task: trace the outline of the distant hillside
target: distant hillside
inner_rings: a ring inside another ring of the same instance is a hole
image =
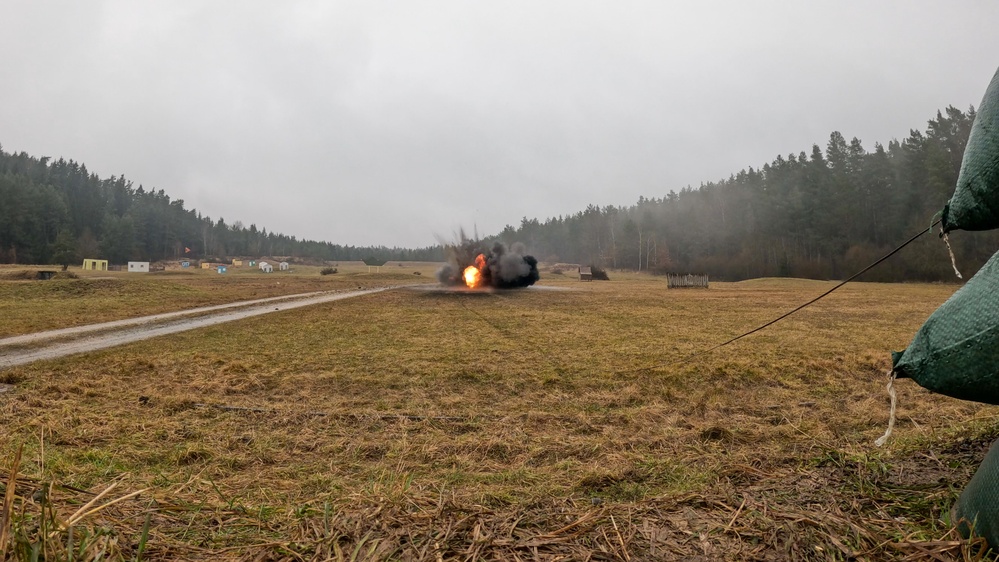
[[[182,258],[276,255],[318,260],[358,260],[362,259],[444,261],[442,247],[419,249],[343,246],[335,243],[304,240],[238,222],[227,225],[221,217],[216,221],[192,209],[185,209],[183,200],[173,200],[162,190],[146,190],[121,177],[102,178],[88,172],[86,166],[72,161],[33,157],[25,153],[13,154],[4,152],[0,146],[0,263],[75,264],[85,257],[98,257],[119,264],[131,260],[153,261]]]

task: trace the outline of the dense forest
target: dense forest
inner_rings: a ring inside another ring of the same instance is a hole
[[[928,122],[926,131],[911,130],[908,137],[866,150],[859,139],[832,132],[826,146],[778,157],[761,167],[744,169],[726,179],[650,198],[640,197],[635,206],[591,206],[575,214],[542,220],[527,218],[482,242],[522,243],[541,261],[599,265],[605,268],[706,273],[717,279],[787,276],[826,279],[850,275],[928,225],[953,191],[975,112],[949,107]],[[76,162],[5,153],[0,146],[0,263],[75,264],[83,257],[99,257],[118,264],[133,259],[153,261],[186,257],[220,259],[237,256],[288,256],[314,260],[401,260],[444,261],[444,247],[416,249],[356,247],[306,240],[204,216],[158,190],[144,190],[122,177],[100,178]],[[954,278],[945,246],[936,236],[925,237],[864,277],[877,281],[950,280]],[[950,237],[962,273],[971,274],[999,247],[999,233],[955,233]]]
[[[518,228],[510,225],[496,238],[506,242],[521,241],[543,261],[601,265],[605,267],[641,270],[709,273],[714,278],[731,280],[775,276],[788,276],[821,279],[846,278],[929,225],[953,192],[975,112],[949,107],[929,121],[925,133],[913,129],[905,140],[876,145],[869,152],[856,137],[848,141],[840,132],[832,132],[824,149],[814,144],[809,152],[777,156],[771,163],[737,172],[727,179],[667,193],[660,198],[642,198],[631,207],[590,207],[573,215],[540,220],[524,218]],[[919,241],[863,277],[866,281],[955,280],[945,244],[935,236],[924,235]],[[950,237],[961,273],[972,275],[999,247],[999,234],[955,232]]]
[[[271,232],[252,224],[248,227],[237,221],[228,225],[222,217],[216,220],[184,207],[184,200],[173,200],[162,190],[146,190],[121,177],[102,179],[74,161],[32,157],[24,153],[8,154],[0,148],[0,263],[59,264],[77,264],[83,257],[107,259],[112,263],[123,264],[130,260],[154,261],[183,258],[224,260],[235,256],[285,256],[319,261],[366,260],[376,263],[392,260],[443,261],[444,253],[441,246],[421,249],[343,246],[327,242],[319,242]]]

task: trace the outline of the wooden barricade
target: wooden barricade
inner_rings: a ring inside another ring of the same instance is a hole
[[[667,285],[669,289],[676,288],[709,288],[709,279],[707,274],[687,274],[667,273]]]

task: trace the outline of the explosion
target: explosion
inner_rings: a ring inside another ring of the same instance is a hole
[[[523,245],[516,244],[509,248],[498,242],[485,252],[478,241],[470,240],[461,235],[459,244],[447,245],[448,261],[437,273],[438,280],[442,285],[465,287],[473,289],[486,288],[506,289],[527,287],[534,284],[540,277],[537,267],[537,260],[532,256],[524,254]]]
[[[463,272],[463,278],[466,285],[470,288],[477,288],[482,286],[484,277],[483,276],[482,271],[486,269],[486,260],[484,255],[480,253],[476,256],[474,264],[465,268]]]

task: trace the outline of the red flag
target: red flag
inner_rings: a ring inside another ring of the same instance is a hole
[[[188,247],[185,247],[185,253],[190,253],[191,251],[192,250]]]

